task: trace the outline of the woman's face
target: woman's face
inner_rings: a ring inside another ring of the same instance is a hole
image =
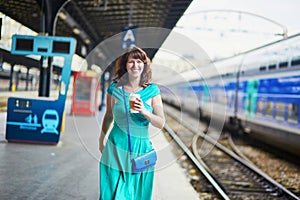
[[[133,78],[137,78],[141,76],[142,73],[144,68],[144,64],[142,60],[133,58],[131,54],[128,58],[126,65],[126,68],[129,76]]]

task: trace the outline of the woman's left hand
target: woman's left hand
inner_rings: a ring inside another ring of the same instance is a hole
[[[138,111],[153,125],[158,128],[162,129],[165,123],[165,120],[163,108],[161,97],[159,94],[151,99],[151,103],[153,110],[153,112],[151,112],[144,107],[144,105],[143,101],[139,98],[136,99],[134,105],[134,110]]]
[[[145,110],[145,108],[143,102],[140,98],[136,98],[134,104],[134,110],[139,111],[142,115]]]

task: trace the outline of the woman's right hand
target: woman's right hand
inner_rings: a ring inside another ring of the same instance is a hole
[[[99,150],[101,154],[103,150],[105,145],[104,144],[104,135],[105,134],[101,133],[99,139]]]
[[[102,152],[104,148],[103,139],[101,140],[99,137],[99,150],[102,155]]]
[[[103,120],[102,124],[102,128],[99,137],[99,150],[101,154],[103,150],[105,145],[104,139],[107,132],[113,120],[112,105],[111,106],[112,100],[112,98],[110,94],[107,94],[106,105],[106,111]]]
[[[104,150],[104,145],[99,145],[99,150],[102,155],[103,148]]]

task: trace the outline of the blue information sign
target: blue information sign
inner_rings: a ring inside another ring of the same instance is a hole
[[[44,36],[36,36],[14,35],[12,39],[12,47],[11,54],[28,55],[40,55],[46,57],[60,56],[64,57],[64,65],[62,69],[62,75],[60,83],[59,95],[57,100],[52,100],[38,99],[11,97],[8,99],[6,129],[6,139],[9,141],[26,142],[43,143],[54,144],[58,143],[59,139],[63,115],[71,70],[72,57],[75,51],[76,45],[76,41],[74,38],[66,37]]]
[[[136,31],[137,26],[127,26],[122,28],[122,48],[125,49],[130,47],[131,46],[135,46],[136,44]]]
[[[12,97],[8,99],[8,105],[6,128],[6,140],[15,142],[13,141],[22,142],[20,141],[29,142],[44,143],[55,144],[59,141],[60,131],[63,114],[64,106],[64,102],[42,100],[36,99],[18,98]]]

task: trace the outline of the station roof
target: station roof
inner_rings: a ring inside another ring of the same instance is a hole
[[[131,24],[140,28],[149,27],[159,27],[168,29],[172,29],[193,0],[73,0],[69,1],[65,0],[55,1],[58,2],[65,2],[65,3],[57,20],[55,31],[55,35],[60,36],[71,36],[77,38],[77,54],[82,55],[82,46],[87,47],[87,53],[100,42],[122,31],[122,27]],[[43,31],[42,24],[42,16],[41,11],[43,6],[47,6],[53,0],[8,0],[4,1],[0,1],[0,12],[1,12],[17,21],[35,31],[39,33]]]

